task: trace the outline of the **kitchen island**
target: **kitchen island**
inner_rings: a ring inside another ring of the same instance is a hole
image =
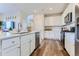
[[[8,33],[1,33],[0,36],[0,55],[5,56],[28,56],[32,54],[32,53],[35,49],[35,33],[37,32],[24,32],[16,33],[12,33],[6,32]]]

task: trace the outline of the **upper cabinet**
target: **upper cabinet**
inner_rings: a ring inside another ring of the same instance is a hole
[[[44,26],[61,26],[62,24],[62,20],[61,15],[51,15],[53,16],[49,16],[45,17],[45,21]]]

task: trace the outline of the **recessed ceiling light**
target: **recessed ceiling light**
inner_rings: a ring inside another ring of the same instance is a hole
[[[34,14],[35,13],[38,11],[34,10]]]
[[[49,10],[53,10],[53,8],[49,8]]]

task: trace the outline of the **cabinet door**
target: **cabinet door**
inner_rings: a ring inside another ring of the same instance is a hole
[[[2,49],[5,49],[16,45],[20,45],[20,41],[19,37],[14,37],[16,38],[5,39],[7,40],[2,40]]]
[[[35,34],[31,34],[31,53],[34,51],[35,47]]]
[[[75,34],[73,33],[66,33],[65,36],[65,47],[68,52],[71,56],[74,56],[75,55],[74,51],[75,53]]]
[[[50,32],[48,31],[45,32],[45,37],[46,39],[50,39]]]
[[[22,36],[21,39],[21,56],[29,56],[31,54],[30,49],[31,49],[30,46],[31,42],[30,44],[30,39],[29,35],[24,35],[26,36]]]
[[[20,48],[18,46],[15,46],[2,50],[2,56],[20,56]]]
[[[0,51],[0,55],[1,57],[1,53]]]
[[[1,55],[1,49],[0,51],[0,57]]]
[[[0,57],[1,55],[1,45],[2,45],[0,40]]]
[[[30,42],[25,42],[27,43],[21,44],[21,56],[29,56],[31,54],[30,51]]]
[[[68,35],[68,34],[65,34],[65,48],[70,55],[69,50],[70,52],[69,48],[70,50],[69,46],[70,46]]]

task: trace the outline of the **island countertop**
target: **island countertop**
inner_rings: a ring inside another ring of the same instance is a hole
[[[24,35],[28,35],[34,33],[36,33],[36,31],[32,31],[34,32],[23,32],[17,33],[5,32],[1,32],[0,35],[0,40],[6,39],[19,36]]]

